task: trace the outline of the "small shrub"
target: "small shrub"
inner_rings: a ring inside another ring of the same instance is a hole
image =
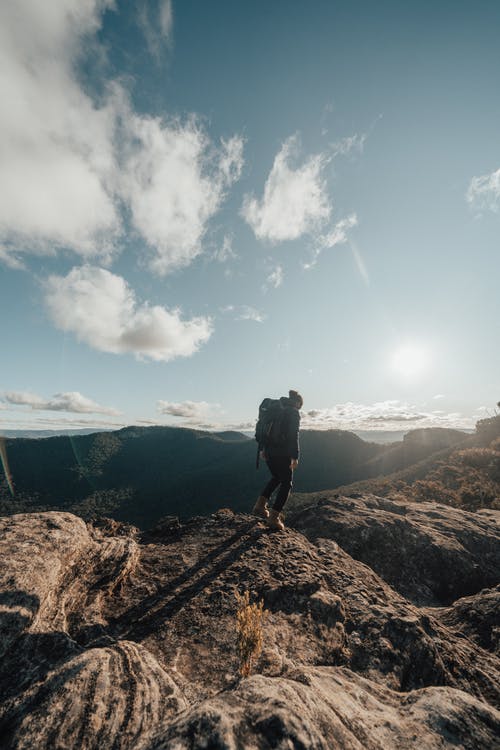
[[[464,484],[460,492],[461,506],[466,510],[473,512],[484,507],[492,507],[497,495],[494,486],[472,480],[469,484]]]
[[[462,450],[457,453],[458,458],[466,465],[476,468],[488,468],[492,462],[496,457],[495,451],[488,448],[471,448]]]
[[[413,486],[412,491],[414,499],[418,501],[424,501],[437,502],[455,506],[459,504],[457,496],[455,491],[444,486],[441,482],[434,480],[416,480]]]
[[[490,449],[496,452],[500,452],[500,437],[498,437],[493,440],[490,445]]]
[[[483,444],[489,444],[494,439],[500,436],[500,414],[496,414],[496,415],[479,421],[476,425],[476,434]]]
[[[245,591],[243,595],[236,593],[236,597],[238,604],[236,628],[237,630],[237,645],[240,662],[239,671],[241,676],[245,677],[249,676],[254,663],[260,654],[262,649],[263,637],[263,620],[267,615],[267,611],[263,607],[264,603],[262,599],[257,603],[250,604],[249,592]]]

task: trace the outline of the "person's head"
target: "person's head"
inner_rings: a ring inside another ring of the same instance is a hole
[[[293,390],[289,390],[289,399],[291,403],[295,408],[300,409],[302,408],[303,403],[303,399],[302,397],[297,391]]]

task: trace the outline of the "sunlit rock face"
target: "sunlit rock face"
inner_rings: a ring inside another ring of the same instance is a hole
[[[322,536],[295,530],[273,533],[251,516],[223,511],[181,524],[170,518],[147,534],[114,521],[88,524],[68,513],[54,512],[16,515],[0,519],[1,586],[0,591],[0,735],[5,748],[220,748],[289,748],[493,747],[500,730],[500,661],[483,629],[494,631],[492,611],[498,611],[499,589],[471,593],[484,605],[476,607],[470,598],[452,602],[448,608],[419,607],[389,585],[372,568],[347,554],[325,521]],[[236,644],[236,592],[246,591],[264,602],[263,648],[250,677],[241,679]],[[462,532],[469,516],[450,509],[446,520],[440,507],[443,547]],[[383,509],[367,496],[364,509],[351,508],[359,517],[359,534],[377,522]],[[437,522],[421,505],[421,517],[412,520],[417,535]],[[485,549],[478,543],[475,553],[480,564]]]

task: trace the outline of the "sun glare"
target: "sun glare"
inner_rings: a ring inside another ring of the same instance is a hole
[[[405,345],[396,350],[392,357],[392,366],[395,372],[404,377],[410,379],[417,378],[426,372],[429,366],[429,356],[427,351],[420,346],[410,345]]]

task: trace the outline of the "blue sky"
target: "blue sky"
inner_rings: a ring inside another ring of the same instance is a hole
[[[297,388],[304,396],[303,425],[355,429],[408,429],[422,425],[472,427],[499,399],[500,104],[497,84],[500,67],[500,6],[493,2],[341,2],[156,0],[134,3],[82,0],[20,1],[0,8],[2,111],[0,115],[0,281],[2,356],[0,375],[0,426],[5,429],[160,424],[251,427],[259,400]]]

